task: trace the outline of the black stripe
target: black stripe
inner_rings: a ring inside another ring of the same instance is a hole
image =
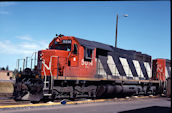
[[[151,62],[148,62],[150,68],[150,74],[152,72],[152,68],[151,68],[152,66],[151,66]],[[152,75],[150,75],[152,79]],[[148,77],[150,77],[148,76]],[[151,79],[149,78],[149,79]]]
[[[111,75],[112,77],[112,74],[107,63],[107,57],[105,56],[99,56],[99,58],[105,71],[107,74],[107,75]]]
[[[171,60],[166,59],[166,65],[167,71],[169,76],[171,77],[171,69],[170,71],[171,64]]]
[[[169,67],[165,67],[167,68],[168,76],[171,76],[171,73],[170,66],[167,66]]]
[[[136,69],[133,63],[132,59],[128,58],[130,59],[127,59],[127,61],[129,65],[129,67],[132,73],[133,77],[138,77],[138,75],[136,71]]]
[[[119,56],[114,54],[112,57],[115,63],[117,68],[120,75],[121,76],[126,76],[126,74],[123,67],[119,58]]]
[[[149,79],[146,69],[144,65],[143,61],[139,61],[140,66],[143,74],[146,79]]]

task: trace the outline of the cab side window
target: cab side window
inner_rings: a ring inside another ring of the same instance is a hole
[[[77,44],[74,44],[73,54],[77,54],[78,53]]]
[[[87,48],[85,48],[84,57],[85,62],[86,61],[90,61],[91,62],[93,54],[93,49]]]

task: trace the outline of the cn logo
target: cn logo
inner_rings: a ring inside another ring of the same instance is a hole
[[[157,63],[157,72],[159,77],[163,77],[164,75],[164,70],[162,65]]]
[[[157,64],[157,71],[162,72],[163,72],[163,68],[161,64]]]

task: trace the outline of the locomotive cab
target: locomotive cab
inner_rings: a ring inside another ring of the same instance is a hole
[[[57,78],[59,76],[63,76],[64,74],[64,68],[68,66],[78,66],[78,42],[73,38],[75,37],[59,36],[57,37],[55,37],[49,45],[49,49],[39,51],[38,54],[38,67],[40,71],[41,76],[54,76],[52,77]]]

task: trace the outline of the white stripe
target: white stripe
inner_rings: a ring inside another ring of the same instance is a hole
[[[152,73],[151,75],[152,71],[151,73],[151,68],[148,62],[144,62],[144,65],[145,67],[149,78],[152,78]]]
[[[126,76],[119,76],[119,78],[123,80],[127,80]]]
[[[100,60],[99,58],[98,60],[98,66],[99,64],[98,69],[98,74],[104,76],[102,77],[107,78],[107,73],[106,73]]]
[[[133,77],[134,80],[139,80],[139,77]]]
[[[122,64],[127,77],[133,77],[132,73],[129,67],[127,60],[125,58],[121,58],[120,56],[121,65]]]
[[[112,57],[113,56],[108,55],[108,58],[107,63],[113,76],[120,76],[119,72]]]
[[[165,78],[167,79],[169,76],[167,69],[167,67],[165,67]]]
[[[138,75],[138,77],[143,77],[144,79],[144,76],[141,69],[139,62],[137,60],[133,60],[133,63],[135,67],[136,71]]]
[[[171,77],[171,67],[169,67],[169,77]]]

